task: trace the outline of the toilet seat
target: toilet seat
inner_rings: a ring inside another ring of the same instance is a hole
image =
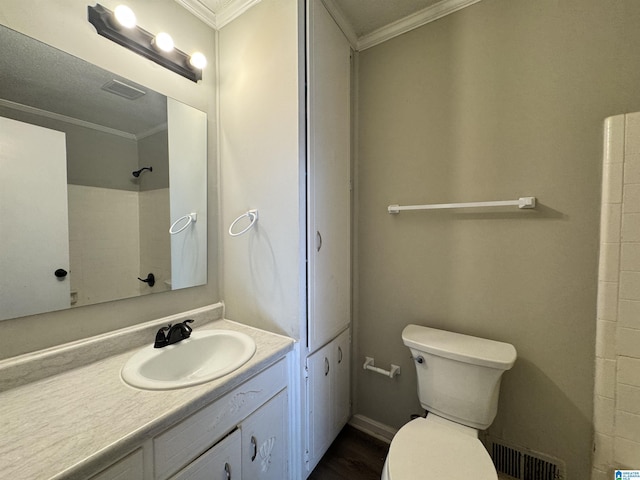
[[[385,464],[385,471],[382,476],[383,480],[437,480],[441,479],[454,480],[497,480],[497,473],[488,452],[477,437],[477,431],[435,416],[431,414],[426,418],[418,418],[404,425],[393,438]]]

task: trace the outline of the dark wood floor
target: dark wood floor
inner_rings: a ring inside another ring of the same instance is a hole
[[[388,444],[372,437],[348,425],[342,431],[330,447],[310,476],[308,480],[380,480],[381,475],[388,448]]]

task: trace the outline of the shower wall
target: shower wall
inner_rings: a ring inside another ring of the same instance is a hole
[[[607,118],[605,126],[599,276],[596,351],[596,370],[594,410],[595,444],[591,480],[613,479],[613,469],[640,469],[640,112]]]
[[[136,279],[140,274],[140,242],[138,212],[139,196],[138,192],[68,184],[69,206],[69,239],[72,306],[79,306],[139,295],[143,284]]]
[[[154,293],[171,290],[171,241],[168,232],[170,225],[170,211],[169,204],[170,194],[169,187],[151,190],[141,191],[139,195],[139,223],[140,249],[139,253],[140,275],[145,276],[150,272],[154,273],[157,282],[153,288]],[[141,284],[140,293],[151,293],[151,289],[145,284]]]

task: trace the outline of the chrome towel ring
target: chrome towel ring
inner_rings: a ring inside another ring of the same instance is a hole
[[[241,215],[232,222],[230,226],[228,231],[230,236],[234,237],[239,236],[245,233],[249,230],[254,226],[258,219],[258,209],[252,209]],[[246,217],[250,219],[249,225],[242,230],[238,232],[233,232],[233,227],[241,220]]]

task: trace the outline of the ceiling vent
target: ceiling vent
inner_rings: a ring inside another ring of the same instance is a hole
[[[102,89],[109,92],[131,100],[137,99],[147,93],[135,87],[126,84],[120,81],[113,79],[102,86]]]

